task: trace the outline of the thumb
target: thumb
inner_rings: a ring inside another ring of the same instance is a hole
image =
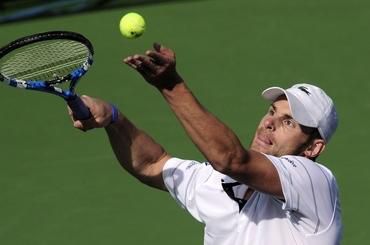
[[[156,51],[161,54],[167,57],[167,58],[174,59],[175,57],[175,53],[171,49],[164,46],[163,45],[156,42],[153,45],[153,46],[155,50]]]
[[[153,49],[154,47],[155,51],[160,52],[162,45],[156,42],[153,43]]]

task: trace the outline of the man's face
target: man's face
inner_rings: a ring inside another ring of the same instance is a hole
[[[275,156],[290,155],[302,155],[306,144],[309,138],[309,135],[303,132],[300,125],[293,119],[288,102],[285,96],[280,96],[270,107],[266,115],[262,119],[258,127],[254,138],[249,149]]]

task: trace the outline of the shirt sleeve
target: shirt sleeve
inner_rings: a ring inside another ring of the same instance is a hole
[[[195,218],[199,221],[202,222],[196,202],[195,196],[197,187],[204,183],[211,174],[213,170],[211,166],[204,163],[200,163],[196,161],[179,159],[180,158],[172,158],[167,161],[165,165],[162,173],[165,184],[167,189],[171,195],[181,207],[185,209]]]
[[[327,226],[331,221],[334,211],[337,199],[337,188],[335,180],[331,172],[326,168],[321,165],[306,158],[297,156],[290,156],[276,157],[268,155],[267,156],[276,168],[278,172],[285,201],[282,206],[283,210],[292,211],[292,218],[298,223],[305,223],[306,228],[312,232],[315,233]]]

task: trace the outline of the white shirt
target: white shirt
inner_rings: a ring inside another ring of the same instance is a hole
[[[266,194],[255,191],[244,206],[241,200],[248,187],[213,169],[211,164],[175,158],[169,159],[163,168],[163,177],[167,188],[176,201],[196,219],[205,224],[204,245],[339,245],[342,232],[341,216],[337,185],[334,176],[327,168],[304,157],[292,156],[277,157],[267,156],[277,169],[282,186],[285,202]],[[226,194],[225,188],[231,190]]]

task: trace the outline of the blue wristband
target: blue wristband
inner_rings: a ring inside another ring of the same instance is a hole
[[[111,103],[111,107],[112,113],[111,120],[110,124],[111,124],[115,123],[118,119],[118,109],[112,104]]]

